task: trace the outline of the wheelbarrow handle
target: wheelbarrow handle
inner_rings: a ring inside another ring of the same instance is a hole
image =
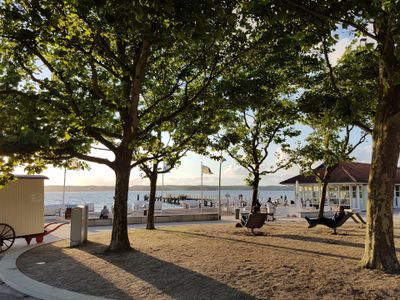
[[[59,228],[64,225],[69,224],[69,222],[57,223],[58,222],[54,222],[47,224],[44,228],[44,233],[42,234],[47,235],[53,232]],[[50,225],[54,225],[55,224],[59,224],[59,225],[55,227],[50,230],[45,229]]]

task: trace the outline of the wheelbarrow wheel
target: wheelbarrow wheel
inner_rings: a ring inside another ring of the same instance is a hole
[[[14,229],[9,225],[8,224],[0,223],[0,253],[5,251],[9,249],[13,244],[16,238]]]

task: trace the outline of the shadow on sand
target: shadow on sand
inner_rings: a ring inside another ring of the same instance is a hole
[[[309,254],[318,255],[336,258],[343,259],[347,259],[357,261],[359,261],[359,257],[353,257],[342,255],[335,253],[330,253],[322,252],[315,250],[297,248],[289,247],[281,245],[274,245],[266,243],[266,241],[264,238],[263,243],[254,241],[242,240],[237,239],[233,238],[214,236],[205,234],[189,232],[176,231],[167,229],[157,229],[160,231],[170,232],[168,233],[174,232],[191,236],[195,236],[202,237],[218,239],[224,240],[232,242],[260,246],[258,247],[263,247],[276,249],[283,250],[295,251],[304,253]],[[258,240],[264,237],[268,238],[268,235],[259,235],[253,236],[254,240]]]
[[[155,287],[163,293],[174,299],[211,299],[215,298],[222,299],[255,299],[254,297],[244,292],[229,286],[212,278],[191,270],[166,261],[164,261],[137,250],[134,250],[120,254],[108,253],[104,244],[99,244],[91,241],[79,249],[94,255],[110,263]],[[135,295],[130,295],[131,298],[135,298]]]

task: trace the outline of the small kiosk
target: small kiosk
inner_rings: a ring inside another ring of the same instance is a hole
[[[16,181],[10,182],[7,186],[0,190],[0,252],[6,251],[13,245],[15,238],[24,237],[29,245],[32,238],[36,238],[37,242],[41,242],[45,233],[44,226],[44,181],[47,177],[39,175],[16,175]]]

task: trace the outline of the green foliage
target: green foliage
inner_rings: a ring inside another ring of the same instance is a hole
[[[299,100],[299,109],[305,114],[308,119],[322,119],[326,116],[329,115],[341,120],[343,124],[355,125],[366,131],[371,131],[374,121],[378,96],[378,88],[379,80],[377,55],[371,45],[365,46],[360,46],[353,50],[354,44],[351,44],[339,61],[337,65],[333,67],[332,72],[334,83],[328,70],[311,77],[308,87]]]
[[[250,173],[246,180],[247,184],[251,186],[258,185],[260,177],[269,173],[274,173],[278,170],[288,166],[287,161],[283,164],[268,168],[263,165],[269,155],[270,145],[278,145],[283,149],[290,147],[286,140],[299,135],[299,132],[289,125],[293,125],[296,119],[296,112],[294,106],[289,102],[275,100],[271,100],[258,108],[239,113],[237,115],[233,122],[227,125],[225,129],[225,133],[222,138],[222,142],[230,146],[227,149],[228,154]]]
[[[235,28],[236,20],[232,13],[235,6],[235,1],[223,1],[213,5],[208,1],[163,1],[121,1],[117,3],[109,1],[91,2],[83,1],[4,1],[0,6],[1,53],[0,58],[0,99],[2,130],[0,141],[2,155],[14,154],[14,162],[29,163],[28,157],[41,159],[44,163],[58,165],[74,156],[82,160],[106,164],[112,168],[117,166],[107,159],[90,156],[91,146],[98,144],[113,152],[117,159],[126,153],[140,152],[141,141],[146,141],[154,130],[188,110],[203,110],[198,100],[229,59],[238,53],[226,51],[228,47],[236,47],[229,34]]]
[[[315,163],[322,163],[327,168],[335,168],[340,162],[349,161],[355,159],[351,155],[358,146],[365,141],[367,134],[362,132],[354,131],[354,126],[346,126],[332,119],[328,121],[326,120],[318,125],[314,123],[314,130],[306,139],[306,143],[291,153],[295,158],[300,167],[302,172],[306,174],[316,175],[318,179],[322,182],[329,179],[326,173],[323,174],[315,172]],[[349,141],[353,139],[355,143]],[[329,130],[325,129],[329,126]]]

